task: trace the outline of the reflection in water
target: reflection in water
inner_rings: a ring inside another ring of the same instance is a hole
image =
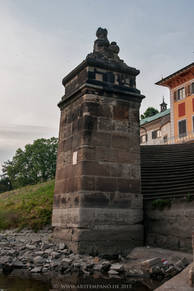
[[[29,279],[23,279],[18,277],[12,276],[5,276],[0,274],[0,290],[7,291],[48,291],[51,289],[51,285],[47,282],[39,281],[41,280]]]
[[[73,273],[71,277],[67,277],[65,278],[61,276],[56,278],[52,278],[52,288],[54,288],[49,291],[61,291],[66,290],[66,291],[70,290],[77,291],[89,290],[108,291],[118,290],[127,291],[148,291],[150,290],[139,282],[132,281],[132,280],[127,282],[126,279],[114,278],[106,278],[98,277],[100,278],[88,277],[82,277],[76,276],[78,275]]]
[[[8,276],[0,275],[0,291],[65,291],[82,291],[86,290],[111,291],[115,290],[130,291],[148,291],[150,290],[139,282],[131,281],[126,282],[126,279],[112,278],[111,279],[99,277],[99,278],[90,277],[84,278],[85,277],[80,277],[75,273],[70,276],[58,275],[52,275],[46,282],[42,281],[45,277],[40,277],[39,280],[34,278],[22,278],[20,273],[20,277],[12,276]]]

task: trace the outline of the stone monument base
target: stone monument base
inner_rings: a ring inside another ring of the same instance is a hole
[[[127,255],[134,248],[143,245],[143,225],[132,225],[129,227],[116,227],[107,230],[105,227],[97,230],[65,229],[55,227],[53,234],[54,238],[65,243],[74,253],[94,255],[99,255],[106,254],[110,255],[115,254]]]

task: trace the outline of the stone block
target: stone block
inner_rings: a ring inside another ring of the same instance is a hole
[[[110,176],[110,172],[109,165],[107,162],[93,161],[82,161],[81,165],[82,167],[82,175],[100,176],[108,177]]]
[[[96,147],[96,160],[99,161],[111,161],[110,154],[111,156],[110,149],[108,148],[103,148],[102,150],[102,147]]]
[[[63,151],[68,152],[66,151],[72,150],[72,137],[71,136],[69,137],[64,139],[63,144]]]
[[[57,180],[55,184],[55,194],[59,194],[67,192],[66,180],[64,179],[62,180]]]
[[[82,190],[91,191],[95,191],[95,177],[84,175],[85,176],[81,176],[79,179],[79,182],[78,191],[84,191]]]
[[[121,164],[117,162],[118,163],[109,163],[109,165],[108,165],[110,169],[110,176],[115,177],[120,177],[124,178],[129,179],[131,170],[131,164],[129,164],[125,163]]]
[[[119,208],[138,209],[142,209],[143,200],[141,194],[128,193],[124,193],[116,192],[117,193],[112,192],[108,192],[90,191],[86,192],[86,191],[78,193],[81,200],[81,203],[82,207],[95,207],[100,208],[98,207],[105,208]]]
[[[83,147],[79,148],[78,153],[78,162],[85,161],[91,161],[96,160],[96,152],[97,152],[95,148],[96,147],[91,147],[87,146],[89,147]],[[97,160],[99,160],[98,157]]]
[[[117,103],[113,108],[113,119],[118,120],[126,120],[124,119],[128,120],[129,116],[129,104],[124,102],[117,102]]]
[[[61,209],[63,208],[58,209],[54,208],[53,210],[53,214],[52,225],[55,227],[64,227],[62,228],[78,227],[80,219],[80,209],[78,208],[69,208]]]
[[[138,210],[136,209],[104,208],[83,208],[83,206],[80,210],[80,216],[79,227],[86,227],[95,229],[98,228],[102,228],[106,229],[110,227],[112,230],[112,226],[120,226],[125,225],[127,228],[127,225],[132,225],[140,223],[142,223],[143,219],[143,215],[141,209]]]
[[[112,137],[112,146],[113,148],[117,148],[121,150],[128,150],[129,147],[131,142],[128,136],[119,135],[117,134],[113,134]]]
[[[131,226],[127,228],[126,227],[116,228],[116,226],[114,230],[96,230],[88,231],[90,230],[70,229],[66,229],[55,227],[53,235],[56,239],[64,241],[65,243],[73,252],[82,254],[86,253],[94,255],[101,254],[118,254],[127,255],[133,248],[138,246],[142,246],[143,242],[143,225],[138,225],[136,226]]]
[[[101,131],[111,131],[113,130],[113,126],[114,126],[112,122],[112,120],[105,118],[98,118],[98,132]]]
[[[69,193],[57,194],[54,196],[54,200],[53,204],[54,208],[67,208],[76,207],[80,207],[81,199],[78,191],[74,193]]]
[[[97,191],[110,192],[115,192],[115,191],[117,188],[117,182],[115,178],[109,177],[96,177],[95,181],[96,185],[95,188]]]
[[[81,205],[83,207],[102,207],[100,208],[106,207],[104,208],[108,207],[111,199],[111,195],[114,193],[106,193],[94,191],[87,191],[89,192],[80,193]]]

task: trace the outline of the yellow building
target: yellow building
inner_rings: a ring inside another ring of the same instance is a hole
[[[192,63],[187,66],[159,81],[155,84],[168,87],[170,90],[170,105],[171,111],[170,109],[171,131],[171,143],[175,143],[188,142],[194,141],[194,63]]]

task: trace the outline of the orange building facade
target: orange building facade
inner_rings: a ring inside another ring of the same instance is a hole
[[[172,74],[156,83],[158,85],[165,86],[170,89],[170,105],[171,111],[170,109],[171,131],[171,140],[168,142],[171,143],[194,142],[194,63],[191,64]]]

